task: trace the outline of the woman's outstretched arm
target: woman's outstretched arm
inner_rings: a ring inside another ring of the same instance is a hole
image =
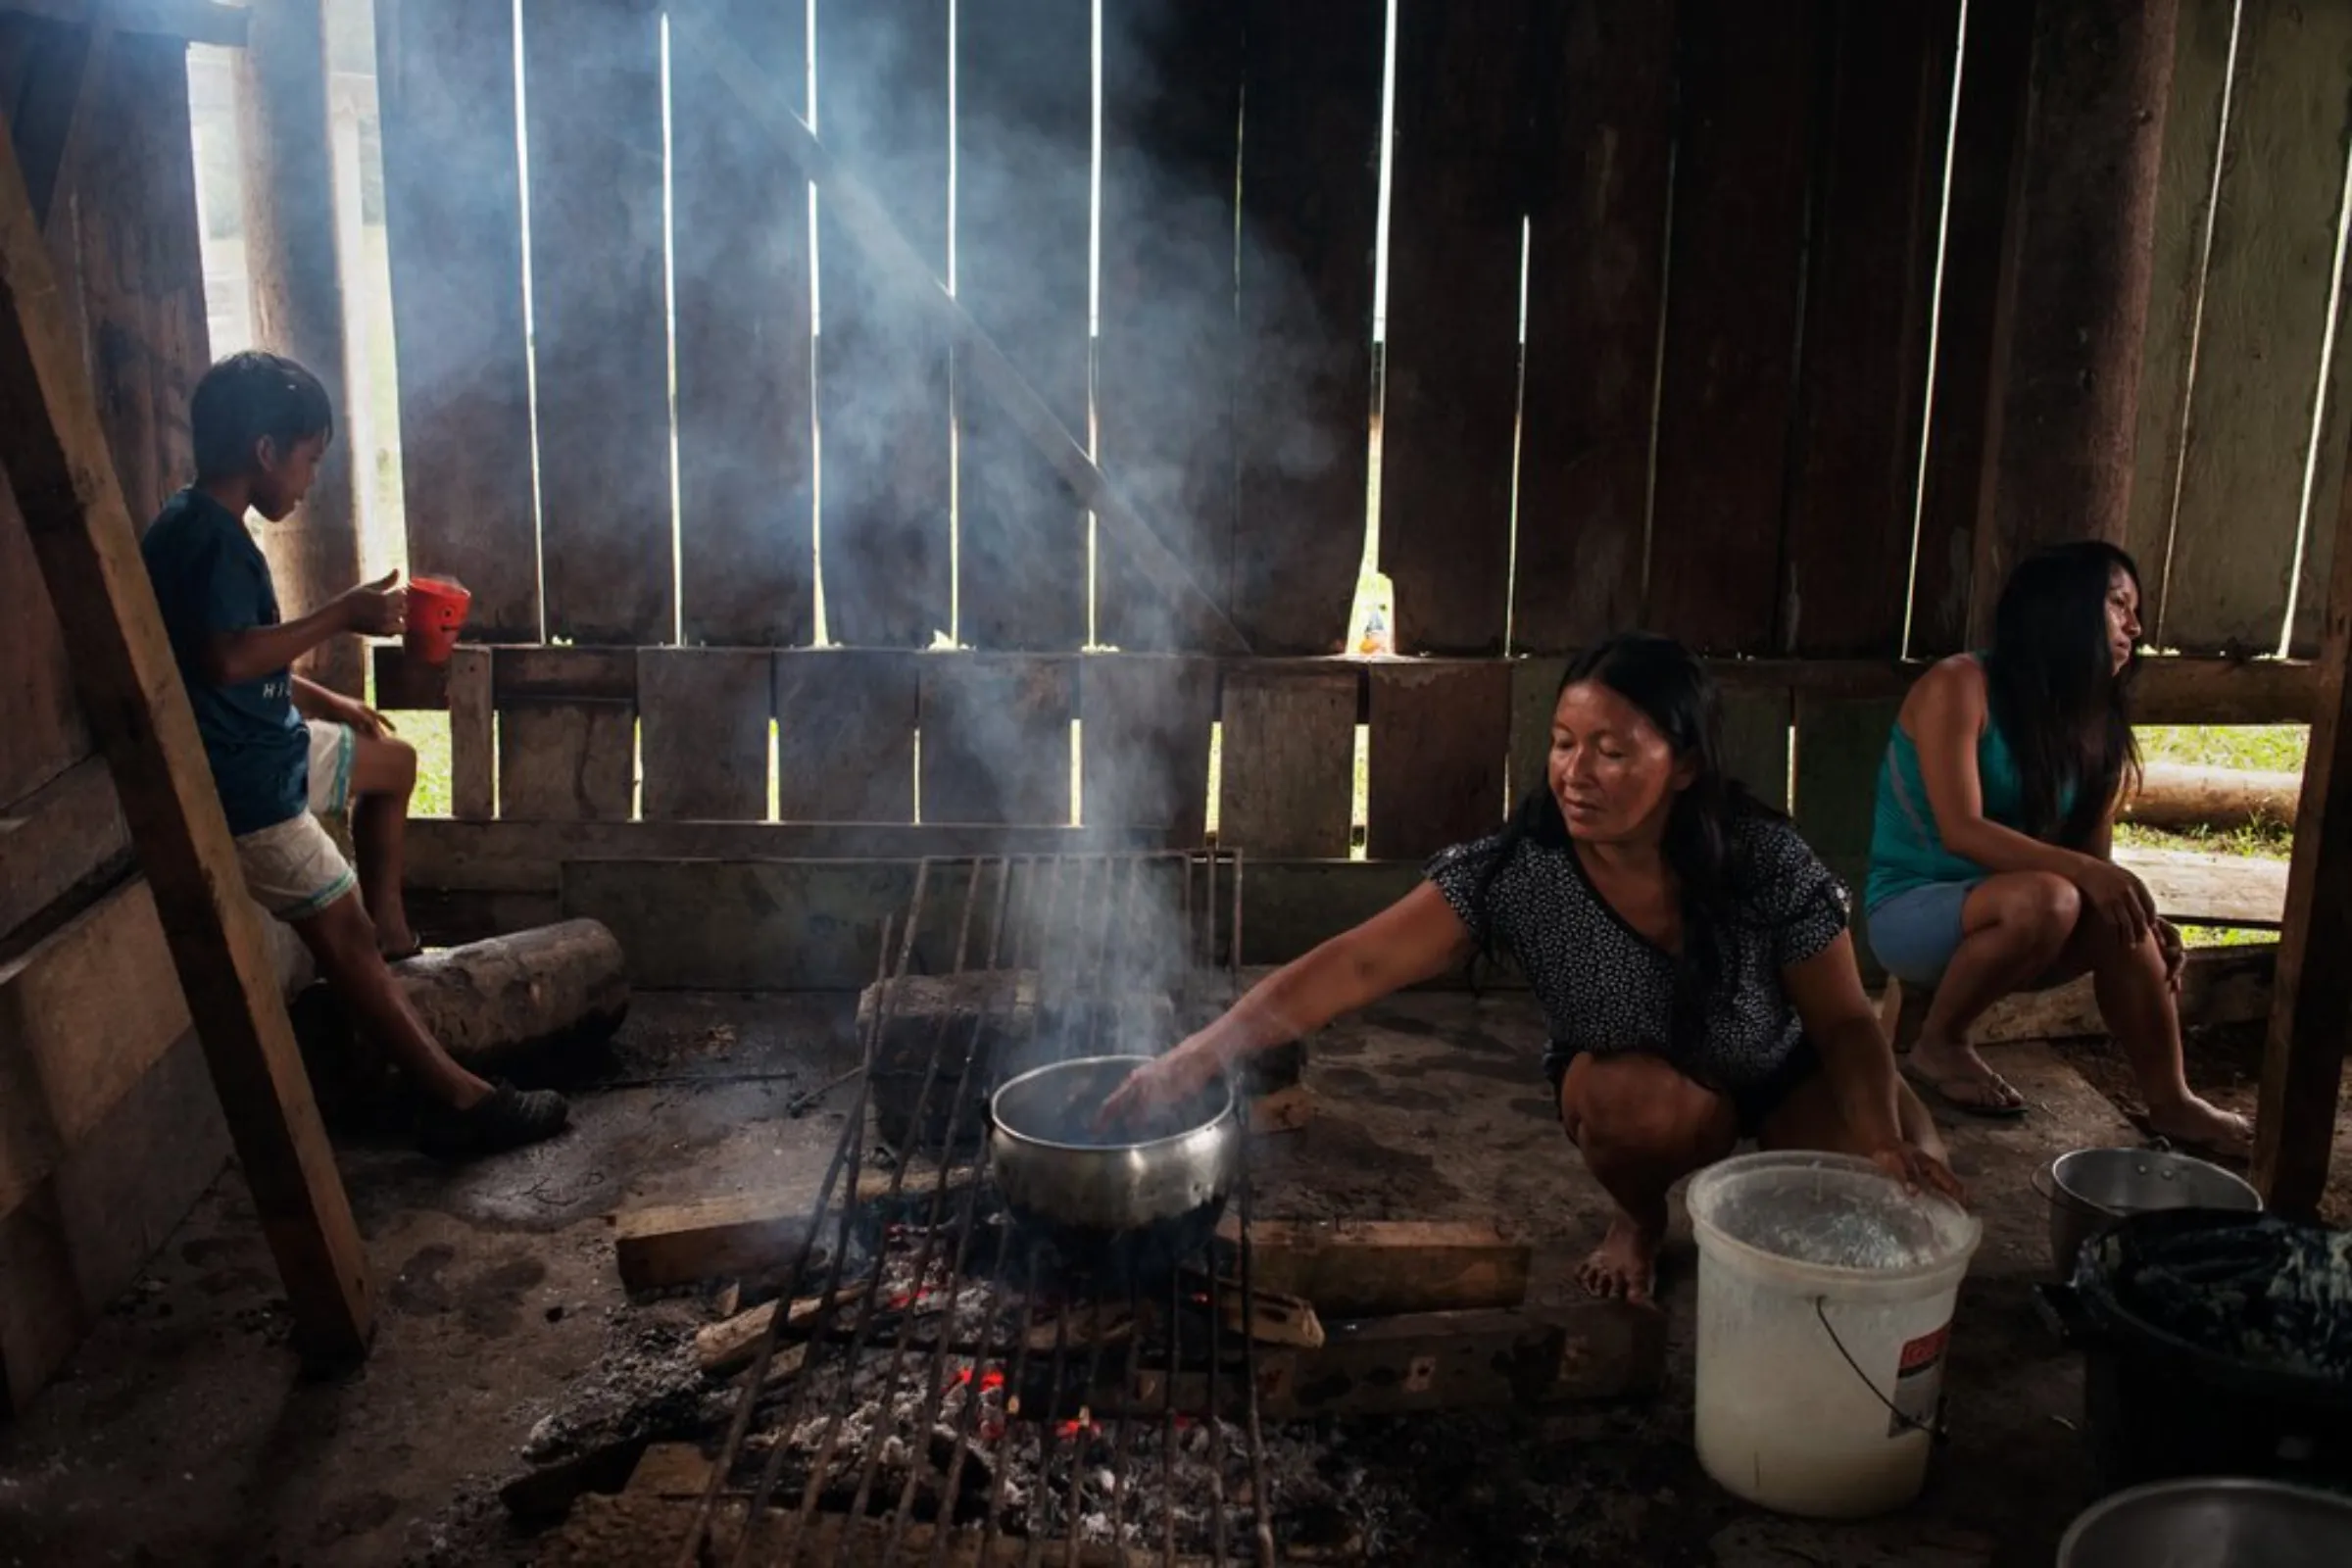
[[[1104,1110],[1110,1117],[1188,1097],[1235,1061],[1307,1035],[1332,1020],[1413,984],[1437,976],[1467,957],[1474,944],[1471,934],[1434,884],[1424,882],[1391,907],[1321,945],[1258,982],[1216,1020],[1130,1078],[1114,1095]]]

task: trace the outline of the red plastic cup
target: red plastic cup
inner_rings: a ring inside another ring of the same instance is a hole
[[[412,575],[407,588],[407,612],[404,645],[409,656],[434,667],[446,663],[455,648],[470,605],[470,593],[454,580]]]

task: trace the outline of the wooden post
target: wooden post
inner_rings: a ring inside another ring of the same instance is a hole
[[[2331,581],[2325,611],[2325,635],[2276,972],[2259,1104],[2254,1178],[2267,1205],[2306,1215],[2316,1209],[2326,1187],[2338,1112],[2347,1031],[2352,1028],[2352,479],[2339,498]]]
[[[2017,561],[2045,545],[2086,535],[2122,542],[2128,529],[2142,335],[2148,307],[2158,181],[2179,0],[2089,4],[1995,0],[1989,11],[2034,10],[2030,77],[2009,202],[1994,328],[1994,354],[1969,619],[1972,639],[1988,633],[1998,589]],[[1971,13],[1970,28],[2003,21]]]
[[[309,613],[361,579],[355,459],[333,186],[333,139],[328,101],[322,0],[254,0],[246,45],[235,66],[243,173],[245,252],[257,344],[303,364],[320,379],[333,405],[337,428],[303,507],[265,535],[286,619]],[[312,679],[354,698],[363,693],[364,663],[360,640],[340,636],[319,645],[299,666]]]
[[[65,637],[81,707],[108,761],[259,1213],[280,1271],[303,1350],[320,1359],[361,1352],[370,1337],[371,1309],[364,1250],[313,1099],[256,913],[249,899],[97,416],[94,395],[18,164],[13,136],[0,131],[0,463],[15,490]]]

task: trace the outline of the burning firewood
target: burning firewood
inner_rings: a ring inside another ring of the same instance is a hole
[[[1239,1281],[1230,1277],[1219,1280],[1213,1290],[1223,1329],[1236,1334],[1247,1333],[1257,1343],[1313,1349],[1323,1348],[1327,1339],[1314,1305],[1302,1298],[1258,1288],[1245,1295]],[[1212,1290],[1206,1273],[1188,1269],[1184,1277],[1196,1299],[1204,1304]]]
[[[760,1341],[766,1333],[779,1303],[770,1301],[698,1330],[695,1337],[697,1359],[706,1375],[716,1376],[750,1363],[756,1356]],[[787,1329],[804,1328],[814,1322],[826,1299],[820,1296],[793,1300],[786,1312]],[[865,1293],[867,1282],[857,1281],[846,1284],[832,1294],[837,1318]]]

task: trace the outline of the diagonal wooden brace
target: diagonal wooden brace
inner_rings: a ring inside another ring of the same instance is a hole
[[[107,760],[261,1221],[284,1284],[301,1348],[316,1361],[363,1352],[371,1333],[371,1309],[366,1257],[236,856],[101,426],[97,403],[17,157],[15,136],[0,123],[0,461],[14,489],[63,632],[79,703]]]
[[[1095,513],[1120,543],[1135,553],[1144,571],[1218,644],[1220,653],[1249,654],[1250,644],[1136,509],[1115,491],[1103,473],[1020,372],[935,275],[867,188],[824,148],[809,125],[759,79],[740,54],[688,8],[671,15],[672,38],[702,55],[749,115],[822,192],[822,201],[884,274],[934,317],[979,381],[1051,465],[1077,502]]]

